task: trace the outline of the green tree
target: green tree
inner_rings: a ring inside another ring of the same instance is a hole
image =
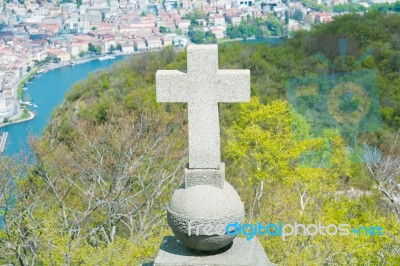
[[[186,14],[184,18],[193,21],[191,22],[195,22],[197,18],[198,19],[205,19],[206,17],[206,16],[205,12],[199,9],[194,9],[194,10]]]
[[[227,28],[226,33],[227,37],[233,39],[239,37],[238,28],[231,25],[230,24]]]
[[[209,44],[213,44],[217,43],[216,35],[210,31],[207,31],[205,34],[204,43]]]
[[[57,63],[56,64],[61,62],[61,59],[57,57],[53,57],[52,60],[53,63]]]
[[[101,54],[102,52],[102,47],[99,45],[95,46],[96,55],[97,54]]]
[[[178,61],[173,49],[166,49],[159,54],[145,54],[119,65],[119,70],[91,74],[88,81],[77,84],[66,99],[66,109],[56,114],[58,122],[41,141],[31,140],[36,156],[34,165],[22,165],[16,160],[9,162],[7,157],[0,157],[0,213],[4,218],[5,223],[0,235],[0,264],[21,265],[73,265],[77,264],[96,265],[108,264],[127,265],[138,265],[157,252],[161,240],[158,234],[170,234],[162,208],[170,196],[169,187],[178,185],[179,170],[185,162],[184,143],[186,110],[181,106],[162,106],[156,103],[154,93],[150,89],[154,81],[154,69]],[[151,169],[152,174],[158,172],[159,178],[153,179],[151,174],[143,175],[145,169]],[[109,130],[114,132],[116,138],[109,138]],[[144,129],[133,133],[131,128]],[[170,154],[167,161],[164,156],[166,152]],[[102,164],[97,159],[101,157],[105,159]],[[79,145],[82,152],[75,153]]]
[[[99,45],[95,45],[91,43],[89,43],[88,46],[88,52],[94,54],[101,54],[102,50],[102,47]]]
[[[89,43],[88,46],[88,51],[91,53],[97,53],[97,51],[95,45],[94,45],[91,43]]]
[[[358,4],[351,3],[349,4],[336,5],[333,7],[333,11],[338,13],[345,12],[365,12],[366,10],[367,9],[363,6]]]
[[[203,31],[199,30],[191,30],[193,31],[189,31],[188,35],[191,41],[197,44],[201,44],[205,42],[204,41],[205,35]]]
[[[282,29],[283,25],[282,24],[277,18],[273,16],[269,16],[267,20],[266,21],[266,25],[267,25],[269,30],[274,34],[272,35],[278,36],[282,35]]]
[[[82,50],[79,54],[80,57],[84,57],[87,53],[88,52],[83,51]]]
[[[330,237],[326,235],[305,236],[303,233],[283,239],[279,237],[259,237],[272,262],[287,265],[297,265],[311,262],[321,265],[325,263],[340,264],[355,263],[361,265],[367,263],[378,265],[395,263],[399,254],[396,250],[400,243],[400,228],[395,214],[376,210],[376,205],[379,200],[378,194],[352,199],[345,195],[336,193],[342,175],[351,175],[350,167],[344,142],[338,133],[331,130],[325,132],[320,138],[312,137],[310,124],[298,114],[284,101],[276,101],[264,106],[257,98],[252,98],[249,104],[242,104],[237,118],[227,131],[226,157],[229,161],[230,169],[227,175],[238,190],[245,204],[249,222],[268,221],[276,224],[280,221],[284,224],[300,223],[305,225],[322,223],[322,225],[337,224],[349,224],[353,227],[379,225],[383,228],[388,228],[388,235],[374,237],[350,235]],[[309,151],[314,151],[310,161],[302,159]],[[329,162],[323,165],[318,162]],[[393,223],[397,224],[394,228]],[[286,253],[282,254],[283,249]]]
[[[184,31],[183,33],[183,30],[178,28],[179,29],[175,29],[175,33],[180,36],[183,35]]]
[[[116,49],[117,48],[113,45],[110,45],[108,49],[108,53],[110,53],[110,54],[114,52]]]
[[[296,9],[293,15],[293,19],[294,19],[298,21],[302,21],[303,19],[303,13],[300,9]]]

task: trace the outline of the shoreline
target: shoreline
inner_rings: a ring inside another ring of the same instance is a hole
[[[261,38],[257,38],[254,36],[249,37],[245,39],[241,37],[236,38],[232,39],[223,39],[217,43],[217,44],[233,42],[243,42],[245,43],[247,41],[261,40],[270,39],[282,39],[285,37],[282,35],[278,35],[280,36],[270,36]]]
[[[49,71],[64,67],[69,66],[72,64],[77,65],[88,63],[92,61],[98,60],[98,59],[108,55],[113,57],[126,56],[140,54],[146,52],[152,52],[150,51],[140,51],[138,52],[122,54],[110,54],[100,55],[88,58],[86,58],[79,60],[69,60],[71,61],[61,63],[48,65],[41,69],[42,70],[36,74],[43,74]],[[114,59],[109,59],[112,60]]]
[[[13,121],[5,123],[1,123],[0,126],[0,128],[15,124],[21,123],[32,120],[35,118],[35,113],[32,111],[30,111],[28,110],[29,117],[28,118],[20,119]]]
[[[92,57],[79,60],[69,60],[71,61],[55,64],[53,62],[53,64],[42,67],[41,68],[33,77],[34,77],[38,74],[40,75],[59,68],[66,67],[71,67],[71,64],[76,65],[78,65],[88,63],[99,59],[105,56],[112,56],[116,58],[112,59],[109,60],[113,60],[118,57],[123,56],[130,56],[142,54],[150,52],[155,52],[163,50],[162,49],[157,49],[141,51],[136,51],[132,53],[128,53],[108,54],[104,54]],[[19,82],[17,83],[20,83],[26,76],[22,78],[21,78]]]
[[[88,63],[97,60],[102,57],[107,56],[107,55],[101,55],[81,60],[70,60],[70,61],[46,66],[35,69],[33,75],[31,71],[24,76],[20,78],[16,85],[15,89],[18,95],[18,87],[24,87],[29,80],[35,77],[39,74],[43,74],[56,69],[70,66],[71,64],[78,65]],[[0,122],[0,128],[5,127],[9,125],[21,123],[35,119],[35,115],[32,111],[28,110],[29,116],[28,118],[16,120],[11,122],[4,123]],[[148,52],[152,52],[151,50],[149,51],[141,51],[132,53],[120,54],[110,54],[115,57],[123,56],[127,56],[145,53]],[[20,103],[21,99],[18,99],[18,109],[21,110],[21,105]],[[17,113],[14,117],[18,115]]]

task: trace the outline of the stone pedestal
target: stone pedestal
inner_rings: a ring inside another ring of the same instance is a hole
[[[221,250],[210,252],[196,251],[188,248],[181,244],[175,237],[168,236],[164,238],[159,251],[153,265],[156,266],[270,266],[275,265],[270,262],[259,241],[255,238],[248,241],[244,238],[235,238],[231,244]]]

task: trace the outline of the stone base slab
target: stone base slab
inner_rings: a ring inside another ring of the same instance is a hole
[[[269,266],[276,265],[270,262],[258,239],[254,238],[248,241],[244,238],[235,238],[232,244],[218,251],[210,252],[204,252],[192,250],[183,246],[174,236],[166,236],[163,240],[159,251],[153,265],[156,266]]]

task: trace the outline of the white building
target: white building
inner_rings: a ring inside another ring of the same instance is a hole
[[[253,0],[236,0],[232,1],[233,6],[236,7],[249,7],[253,6],[254,2]]]
[[[9,112],[8,107],[7,109],[6,103],[3,92],[1,90],[0,95],[0,122],[3,122],[3,118],[8,117],[10,115]]]
[[[121,43],[121,49],[123,54],[130,54],[134,52],[135,50],[134,51],[134,46],[133,42],[123,42],[125,43]]]

